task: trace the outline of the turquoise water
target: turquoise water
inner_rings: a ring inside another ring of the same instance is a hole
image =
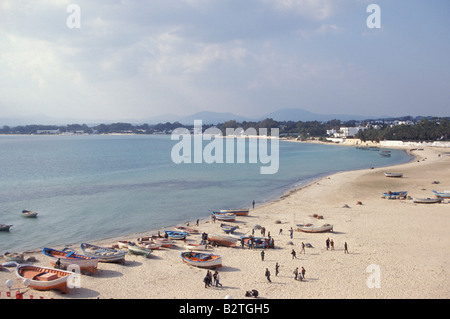
[[[0,136],[0,223],[13,225],[10,232],[0,232],[0,253],[7,251],[20,251],[98,240],[147,231],[208,217],[211,210],[250,207],[252,200],[260,203],[277,198],[290,188],[305,184],[314,179],[339,171],[385,166],[409,161],[410,157],[403,151],[391,149],[391,157],[382,157],[375,151],[364,151],[349,147],[286,142],[279,141],[280,160],[278,173],[270,175],[259,174],[262,163],[224,164],[175,164],[171,158],[171,150],[178,141],[172,141],[169,136],[141,135],[126,136],[102,135],[84,136]],[[28,219],[21,216],[23,208],[40,213],[38,219]]]

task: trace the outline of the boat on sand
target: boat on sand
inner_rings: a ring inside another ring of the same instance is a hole
[[[403,173],[398,173],[384,172],[384,175],[387,177],[398,178],[403,177]]]
[[[224,235],[212,234],[208,234],[208,241],[211,245],[215,245],[231,247],[235,247],[239,239],[230,236]]]
[[[86,243],[81,243],[80,247],[85,255],[88,256],[97,258],[99,262],[110,263],[125,263],[125,255],[129,252],[125,251],[121,251],[111,248],[103,247],[90,244]]]
[[[442,199],[440,198],[417,198],[413,200],[414,203],[427,204],[441,203]]]
[[[58,259],[60,263],[60,269],[67,269],[71,265],[76,265],[80,268],[81,272],[97,273],[98,260],[97,258],[78,254],[73,251],[66,251],[58,250],[50,248],[43,248],[42,251],[43,254],[51,258],[50,262],[54,268],[57,266]]]
[[[325,224],[320,226],[318,226],[311,224],[297,224],[298,228],[297,230],[300,231],[309,233],[313,233],[332,232],[333,230],[333,225],[329,224]]]
[[[450,199],[450,191],[439,192],[434,190],[431,191],[435,194],[436,199],[437,198],[446,199]]]
[[[50,290],[58,290],[64,293],[69,293],[69,288],[67,282],[69,278],[73,274],[72,272],[56,269],[49,268],[45,267],[23,264],[17,266],[16,271],[16,276],[24,280],[27,279],[29,280],[29,287],[34,289],[43,291]]]
[[[202,253],[198,253],[189,251],[190,252],[182,252],[181,255],[182,260],[186,263],[193,266],[203,268],[214,268],[221,267],[222,265],[222,257],[218,255]]]

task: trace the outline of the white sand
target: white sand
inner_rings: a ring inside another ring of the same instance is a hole
[[[229,295],[235,298],[243,298],[246,290],[257,289],[262,298],[317,298],[388,298],[450,298],[450,277],[448,273],[450,258],[450,205],[448,200],[440,204],[414,204],[412,200],[389,200],[380,198],[384,191],[407,190],[412,197],[433,197],[431,190],[450,190],[450,156],[436,154],[450,151],[443,149],[426,149],[413,152],[419,158],[412,162],[389,168],[372,169],[338,173],[322,179],[289,194],[276,201],[251,210],[250,216],[238,217],[236,224],[240,226],[236,234],[249,234],[254,224],[263,226],[274,236],[276,249],[265,249],[265,260],[261,261],[260,250],[221,247],[211,250],[223,257],[223,267],[218,269],[223,286],[204,288],[203,278],[207,270],[189,266],[181,261],[180,254],[184,249],[181,241],[175,249],[155,250],[148,258],[128,254],[125,265],[100,263],[98,272],[94,275],[81,277],[81,287],[72,289],[69,293],[31,291],[27,293],[46,298],[123,298],[127,299],[150,298],[221,298]],[[318,224],[328,223],[334,225],[334,233],[309,234],[295,231],[293,240],[289,238],[289,229],[297,224],[307,222]],[[198,229],[202,232],[224,234],[220,228],[220,222],[202,221]],[[14,267],[0,271],[0,283],[13,278],[16,288],[22,284],[14,273]],[[366,270],[371,265],[379,266],[379,288],[370,288],[366,280],[377,275]],[[294,281],[293,271],[297,267],[306,269],[305,281]],[[30,254],[38,259],[37,264],[49,266],[48,259],[39,252]],[[403,172],[404,177],[397,179],[384,177],[383,171]],[[328,237],[334,240],[335,250],[327,250],[324,243]],[[300,254],[302,242],[312,244],[313,248],[306,248],[306,254]],[[272,282],[268,283],[264,275],[266,268],[270,269]],[[190,235],[188,242],[200,242],[200,235]],[[280,263],[280,274],[275,276],[275,262]],[[349,254],[343,253],[344,242],[348,243]],[[296,249],[298,259],[292,259],[291,249]],[[322,221],[309,216],[313,214],[323,215]],[[0,290],[3,298],[7,289],[3,286]],[[136,240],[137,235],[122,239]],[[116,241],[108,241],[102,245],[111,245]],[[282,224],[274,224],[279,219]],[[284,232],[278,234],[280,227]],[[255,237],[261,233],[256,230]],[[342,208],[347,204],[351,208]],[[363,205],[356,205],[359,200]]]

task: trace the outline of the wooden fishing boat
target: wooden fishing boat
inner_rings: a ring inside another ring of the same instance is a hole
[[[50,248],[43,248],[42,251],[43,254],[51,258],[50,262],[53,267],[57,267],[57,261],[59,260],[60,264],[59,269],[67,269],[71,265],[76,265],[79,267],[81,272],[97,273],[98,259],[94,257],[82,255],[78,254],[73,251],[63,251]]]
[[[235,247],[239,239],[229,236],[224,235],[212,234],[208,234],[208,241],[211,245],[215,245],[231,247]]]
[[[269,239],[270,238],[260,237],[246,236],[241,238],[245,246],[249,247],[252,243],[253,241],[253,247],[256,248],[274,248],[274,245],[273,240]]]
[[[157,236],[149,236],[145,237],[141,237],[136,240],[139,242],[153,242],[161,244],[161,247],[168,248],[172,248],[174,244],[174,243],[170,238],[166,238]]]
[[[58,290],[64,293],[69,293],[69,288],[67,282],[69,278],[73,274],[72,272],[56,269],[49,268],[40,266],[28,265],[25,264],[17,266],[16,271],[16,276],[24,280],[28,279],[30,283],[28,287],[38,290],[44,291],[49,290]]]
[[[190,252],[182,252],[181,255],[182,260],[186,263],[193,266],[203,268],[214,268],[221,267],[222,265],[222,257],[219,255],[209,254],[203,253],[199,253],[188,251]]]
[[[153,250],[157,250],[161,248],[163,244],[152,241],[142,242],[143,241],[138,241],[137,245],[146,249],[149,249],[153,251]]]
[[[321,226],[316,226],[312,224],[297,224],[298,228],[297,230],[300,231],[309,233],[313,233],[332,232],[333,230],[333,225],[327,224],[325,224]]]
[[[247,216],[249,214],[249,210],[247,209],[232,209],[230,210],[221,210],[218,212],[223,213],[231,213],[236,215],[237,216]]]
[[[402,199],[406,198],[408,192],[406,191],[401,191],[395,192],[390,191],[383,193],[383,197],[389,199]]]
[[[436,198],[446,199],[450,199],[450,191],[438,192],[434,190],[431,191],[435,194]]]
[[[118,241],[118,247],[122,249],[127,249],[128,247],[128,245],[129,241],[125,241],[121,240],[123,241]]]
[[[237,226],[236,226],[221,224],[221,227],[224,232],[228,234],[234,232],[237,228]]]
[[[9,231],[10,229],[13,225],[0,224],[0,231]]]
[[[36,212],[25,210],[22,211],[22,215],[23,217],[32,218],[36,218],[38,215],[38,213]]]
[[[441,203],[442,199],[440,198],[417,198],[413,200],[414,203],[427,204]]]
[[[125,251],[121,251],[111,248],[103,247],[94,245],[87,243],[83,243],[79,245],[81,249],[86,256],[94,257],[98,259],[99,262],[110,263],[125,263],[125,255],[129,252]]]
[[[22,263],[24,259],[24,254],[22,253],[15,253],[5,252],[4,254],[4,258],[8,261]]]
[[[192,234],[197,234],[198,232],[198,230],[196,229],[183,226],[175,226],[176,231],[187,232],[185,233]]]
[[[403,177],[403,173],[398,173],[384,172],[385,177],[387,177],[398,178]]]
[[[236,217],[236,214],[232,213],[214,212],[210,213],[215,217],[216,220],[227,221],[235,221]]]
[[[130,242],[128,245],[128,251],[133,254],[136,255],[143,255],[146,257],[152,253],[152,251],[153,250],[142,247]]]
[[[168,238],[176,240],[184,240],[188,234],[189,233],[178,231],[169,231],[165,230],[165,234],[166,234]]]
[[[205,250],[207,249],[207,245],[205,244],[199,244],[189,243],[184,245],[185,249],[190,250]]]

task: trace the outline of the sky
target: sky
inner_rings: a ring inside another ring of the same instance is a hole
[[[221,0],[0,0],[0,118],[43,116],[58,118],[119,120],[146,119],[165,114],[188,115],[202,111],[229,112],[242,116],[253,118],[284,108],[298,108],[321,114],[352,114],[372,116],[391,116],[416,115],[450,116],[450,1],[444,0]],[[379,11],[367,10],[370,4],[378,4]]]

